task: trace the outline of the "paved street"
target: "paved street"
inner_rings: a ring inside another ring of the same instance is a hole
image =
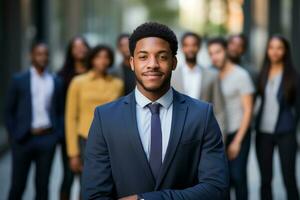
[[[254,149],[254,145],[252,145],[249,160],[248,171],[250,200],[258,200],[259,174]],[[0,200],[6,199],[10,183],[11,161],[11,156],[10,152],[9,152],[0,159]],[[58,147],[56,155],[54,161],[52,171],[50,187],[50,200],[57,200],[59,188],[61,181],[62,172],[61,167],[62,166],[60,152]],[[278,154],[276,150],[274,161],[275,166],[274,173],[273,189],[275,200],[285,200],[285,194],[281,176],[280,172],[280,168]],[[34,198],[33,175],[32,170],[33,172],[34,167],[32,167],[24,197],[24,200],[30,200]],[[79,187],[78,178],[73,186],[72,193],[72,199],[76,200],[76,194],[78,194]],[[300,186],[300,152],[298,152],[297,163],[297,174],[298,186]]]

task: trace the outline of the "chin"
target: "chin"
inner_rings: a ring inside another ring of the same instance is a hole
[[[152,92],[156,92],[162,90],[163,87],[160,85],[150,85],[148,86],[144,86],[144,89],[147,91]]]

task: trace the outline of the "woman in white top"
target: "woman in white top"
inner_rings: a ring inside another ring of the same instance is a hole
[[[288,200],[299,200],[299,194],[296,183],[295,172],[297,145],[296,134],[297,124],[299,120],[300,108],[299,89],[299,76],[293,66],[292,62],[290,49],[288,41],[283,37],[279,35],[275,35],[270,38],[267,44],[265,60],[261,70],[258,88],[258,96],[262,99],[256,121],[256,130],[257,134],[256,141],[256,149],[258,162],[261,175],[261,199],[272,199],[272,190],[271,186],[272,178],[272,164],[274,147],[278,147],[279,154],[284,183],[286,188]]]
[[[220,70],[221,88],[223,93],[225,104],[225,118],[227,123],[225,127],[227,127],[225,137],[225,143],[227,154],[229,160],[230,180],[230,186],[235,189],[235,195],[237,200],[248,200],[247,173],[247,163],[250,145],[250,135],[249,127],[252,115],[253,99],[254,88],[250,77],[246,70],[231,62],[227,56],[226,48],[228,43],[222,38],[216,38],[209,41],[208,46],[209,54],[211,58],[213,65]],[[228,195],[228,199],[230,199],[230,195]]]

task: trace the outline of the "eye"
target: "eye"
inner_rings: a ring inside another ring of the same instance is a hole
[[[161,60],[166,60],[168,57],[165,55],[160,55],[159,58]]]
[[[143,60],[147,59],[147,56],[146,55],[140,55],[137,57],[141,60]]]

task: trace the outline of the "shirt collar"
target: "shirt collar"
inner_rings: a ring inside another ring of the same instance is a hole
[[[194,65],[196,66],[191,69],[188,65],[187,67],[187,64],[184,64],[183,66],[183,70],[186,72],[193,73],[197,73],[195,72],[199,73],[201,69],[199,65],[198,64]]]
[[[168,109],[172,103],[173,101],[173,90],[170,86],[170,89],[161,97],[157,100],[155,102],[161,104],[164,108]],[[149,104],[154,102],[153,102],[146,97],[139,91],[137,87],[135,89],[135,96],[137,104],[143,108]]]
[[[35,76],[44,77],[48,76],[49,74],[48,70],[46,68],[42,74],[39,74],[34,66],[31,66],[30,69],[30,73]]]

